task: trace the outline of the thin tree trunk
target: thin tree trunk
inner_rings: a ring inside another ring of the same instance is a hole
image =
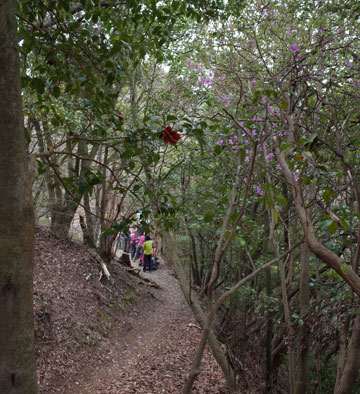
[[[106,177],[107,173],[106,168],[108,161],[108,149],[106,146],[105,150],[104,155],[103,180],[101,198],[100,209],[100,225],[101,229],[104,229],[105,225],[105,212],[108,196],[107,179]],[[106,253],[107,239],[108,238],[104,236],[100,236],[100,241],[99,252],[101,257],[107,258]]]
[[[340,381],[342,376],[345,365],[346,358],[347,340],[347,336],[348,336],[351,319],[351,316],[347,315],[344,325],[342,328],[340,335],[339,344],[338,360],[337,367],[337,375],[336,382]]]
[[[307,244],[301,245],[300,274],[299,296],[300,316],[302,319],[303,323],[299,330],[299,345],[300,349],[299,354],[298,371],[295,394],[301,394],[306,393],[308,376],[309,340],[309,330],[308,330],[305,318],[310,308],[309,284],[310,276],[310,265],[309,263],[310,251]]]
[[[266,336],[265,340],[266,358],[265,385],[265,392],[269,392],[271,390],[273,383],[272,347],[273,327],[273,312],[267,310],[266,315]],[[265,279],[266,293],[267,297],[272,297],[272,287],[271,268],[268,268],[265,272]],[[268,234],[270,229],[269,220],[268,214],[264,216],[264,234]],[[268,253],[269,247],[268,243],[270,242],[266,238],[263,243],[263,252],[265,256]]]
[[[280,280],[281,288],[281,292],[283,307],[285,324],[286,326],[289,339],[288,344],[289,366],[289,389],[290,394],[295,394],[295,360],[293,338],[293,332],[291,324],[290,313],[290,309],[288,301],[288,296],[287,292],[285,267],[283,261],[279,261]],[[279,257],[279,251],[274,239],[274,222],[273,217],[270,223],[270,228],[269,241],[272,247],[274,253],[277,258]],[[269,212],[269,216],[273,214]]]
[[[14,1],[10,0],[1,1],[0,24],[0,131],[1,138],[0,153],[0,263],[0,392],[5,394],[37,394],[37,383],[35,365],[34,346],[33,305],[33,282],[34,220],[30,180],[27,169],[21,95],[19,58],[17,44]]]
[[[352,333],[350,342],[348,348],[348,354],[345,366],[339,380],[337,380],[334,390],[334,394],[347,394],[351,393],[357,377],[360,366],[360,317],[358,314],[354,322],[352,329]]]

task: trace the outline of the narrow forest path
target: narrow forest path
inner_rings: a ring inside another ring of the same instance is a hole
[[[69,380],[67,384],[60,392],[71,394],[80,394],[111,393],[121,394],[136,393],[154,394],[161,393],[181,393],[185,377],[189,370],[194,351],[199,340],[200,330],[194,320],[191,312],[185,301],[177,280],[171,273],[170,269],[162,262],[158,270],[150,273],[145,273],[141,271],[141,275],[157,283],[161,289],[148,286],[147,299],[138,302],[133,313],[124,324],[128,327],[125,333],[113,330],[110,340],[107,344],[99,346],[91,359],[84,361],[84,368]],[[194,387],[193,393],[226,393],[225,384],[221,369],[216,363],[210,350],[206,349],[203,362],[202,371]]]

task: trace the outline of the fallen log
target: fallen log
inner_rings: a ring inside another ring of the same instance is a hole
[[[130,268],[125,270],[127,271],[127,272],[135,276],[141,280],[147,283],[149,283],[149,286],[159,289],[162,289],[162,287],[160,286],[155,282],[151,280],[140,275],[141,270],[136,268]]]
[[[100,256],[95,250],[88,248],[88,251],[96,261],[100,264],[102,271],[102,272],[109,281],[111,276],[111,275],[106,265],[103,260]]]

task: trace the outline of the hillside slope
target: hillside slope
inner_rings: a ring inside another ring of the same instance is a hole
[[[128,274],[124,268],[115,262],[110,265],[111,283],[105,278],[99,279],[100,265],[83,246],[58,239],[45,228],[37,228],[36,235],[34,287],[35,321],[35,334],[39,387],[39,392],[44,394],[61,393],[73,394],[112,393],[118,394],[139,393],[153,394],[160,393],[179,393],[191,363],[192,355],[201,334],[183,298],[180,288],[169,267],[162,263],[159,270],[142,275],[159,285],[159,289],[149,286],[149,282]],[[194,393],[226,393],[225,384],[222,374],[211,353],[207,350],[204,359],[202,372],[194,388]]]

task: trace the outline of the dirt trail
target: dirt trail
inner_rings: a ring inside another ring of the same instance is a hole
[[[153,394],[162,393],[181,393],[184,380],[190,366],[192,357],[199,339],[200,330],[193,319],[192,314],[184,299],[178,283],[165,264],[161,263],[158,270],[150,273],[141,271],[141,275],[157,283],[162,289],[158,289],[148,286],[147,299],[138,303],[135,308],[135,313],[123,323],[127,328],[126,333],[114,331],[111,336],[110,341],[100,346],[89,360],[84,360],[84,368],[63,387],[60,392],[70,394],[114,393],[118,394],[139,393]],[[202,371],[195,385],[193,393],[226,393],[224,380],[221,371],[208,349],[204,358]]]

